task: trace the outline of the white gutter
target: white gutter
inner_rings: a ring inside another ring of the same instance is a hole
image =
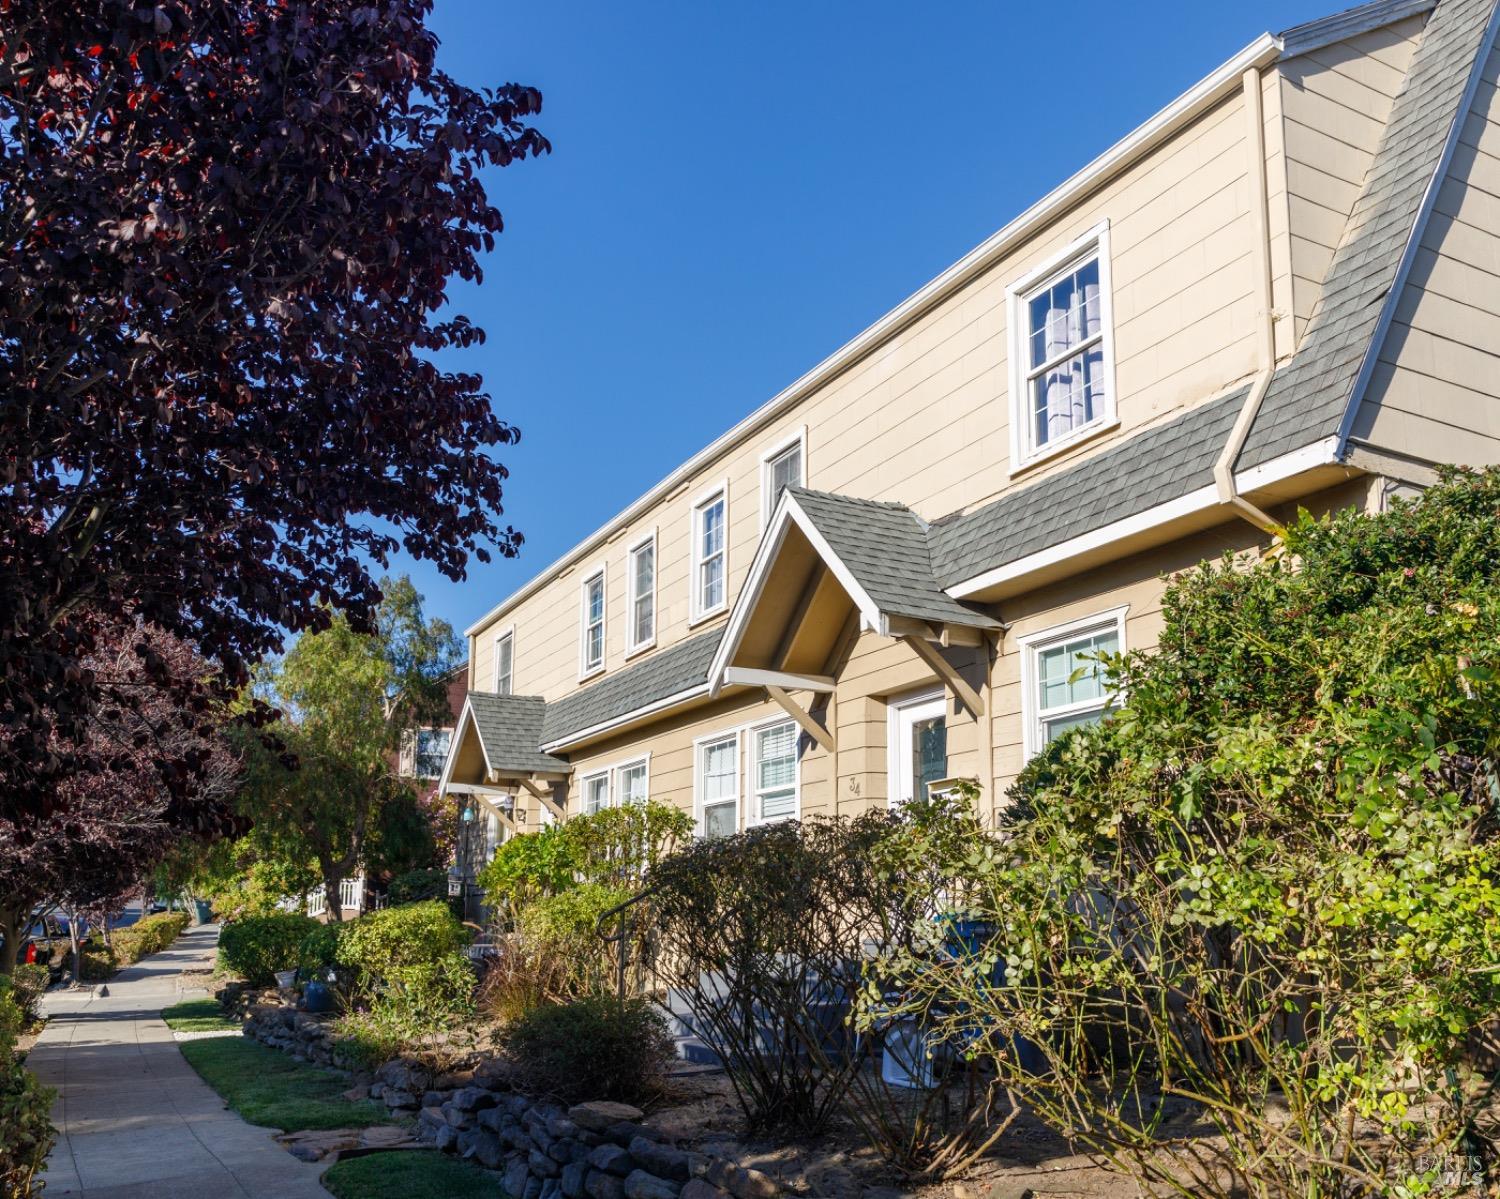
[[[1248,68],[1241,76],[1247,124],[1252,219],[1254,224],[1255,276],[1258,308],[1257,323],[1258,373],[1213,469],[1217,498],[1258,529],[1278,536],[1283,531],[1278,521],[1238,493],[1233,470],[1276,371],[1275,327],[1267,188],[1266,153],[1261,74],[1258,68]]]
[[[1273,63],[1281,52],[1281,39],[1265,33],[958,261],[666,477],[653,488],[544,569],[464,630],[467,637],[477,634],[518,603],[537,592],[563,570],[635,520],[719,456],[831,380],[1055,219],[1061,210],[1075,204],[1234,91],[1245,71]]]

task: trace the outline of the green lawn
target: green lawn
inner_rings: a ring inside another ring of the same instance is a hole
[[[180,1043],[179,1048],[192,1067],[249,1123],[286,1131],[362,1127],[389,1122],[385,1107],[370,1101],[348,1102],[339,1097],[351,1084],[346,1076],[300,1062],[251,1040],[240,1038],[214,1038]]]
[[[182,1002],[167,1008],[162,1013],[162,1018],[172,1030],[185,1032],[240,1031],[241,1023],[225,1015],[217,1000],[206,998]]]
[[[499,1199],[503,1194],[498,1175],[487,1172],[468,1162],[429,1151],[392,1151],[371,1154],[339,1161],[324,1174],[321,1181],[336,1199]]]

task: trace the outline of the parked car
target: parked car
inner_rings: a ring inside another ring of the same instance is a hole
[[[39,963],[47,966],[52,981],[58,981],[68,969],[71,946],[66,921],[49,911],[39,910],[33,913],[33,920],[26,930],[17,958],[17,962],[28,964]],[[86,931],[80,938],[80,945],[85,948],[91,943]],[[0,947],[4,946],[4,936],[0,933]]]

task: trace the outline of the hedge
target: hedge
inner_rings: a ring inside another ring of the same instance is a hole
[[[221,967],[243,978],[253,986],[267,986],[273,984],[275,972],[299,968],[304,964],[304,946],[310,936],[320,929],[318,922],[307,916],[294,913],[277,913],[237,920],[227,925],[220,935],[218,956]]]
[[[25,1069],[15,1050],[17,1038],[24,1022],[24,1015],[12,992],[12,979],[0,975],[0,1196],[24,1196],[32,1193],[33,1182],[57,1135],[48,1117],[54,1092],[40,1084],[34,1075]]]

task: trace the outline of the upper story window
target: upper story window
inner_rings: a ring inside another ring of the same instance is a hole
[[[442,774],[450,746],[451,729],[420,729],[416,735],[414,762],[414,772],[416,777],[426,779],[439,778]]]
[[[605,649],[605,571],[602,565],[584,579],[582,587],[581,636],[580,656],[582,677],[603,669]]]
[[[801,428],[792,437],[777,444],[761,456],[761,515],[762,529],[766,526],[781,494],[788,487],[805,487],[805,428]]]
[[[499,695],[509,695],[513,693],[513,658],[514,636],[513,630],[507,629],[497,636],[494,645],[494,692]]]
[[[582,781],[582,806],[584,814],[594,814],[610,806],[610,775],[608,771],[585,777]]]
[[[1025,710],[1026,754],[1032,756],[1069,729],[1100,721],[1113,699],[1100,657],[1120,653],[1124,645],[1124,608],[1021,638],[1018,642],[1025,656],[1023,682],[1023,705]]]
[[[634,545],[628,552],[628,610],[627,652],[635,652],[648,648],[656,642],[656,535],[654,530],[648,537]]]
[[[730,734],[697,743],[695,768],[700,834],[706,837],[727,836],[737,832],[739,823],[739,733]]]
[[[693,569],[692,574],[692,617],[696,620],[713,614],[727,607],[727,484],[722,484],[695,504],[692,516]]]
[[[1024,466],[1115,423],[1111,330],[1108,225],[1098,227],[1009,288],[1013,469]]]
[[[752,774],[754,791],[753,820],[762,823],[796,816],[798,804],[798,752],[799,734],[797,725],[790,720],[755,729],[752,733]]]

